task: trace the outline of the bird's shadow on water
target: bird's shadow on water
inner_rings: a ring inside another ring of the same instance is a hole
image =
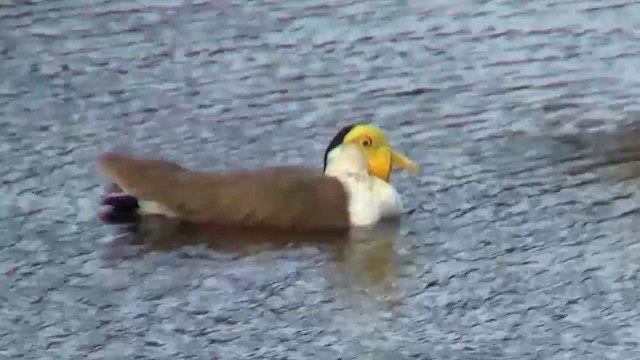
[[[633,182],[640,178],[640,127],[636,125],[623,128],[610,132],[582,133],[558,136],[553,137],[555,141],[569,147],[574,150],[573,163],[565,169],[564,173],[571,176],[589,173],[597,174],[601,179],[616,182],[629,180]]]
[[[305,248],[314,248],[325,254],[332,265],[332,270],[328,278],[333,287],[348,292],[368,295],[392,305],[396,305],[397,301],[392,294],[397,274],[394,246],[400,235],[401,219],[388,219],[371,228],[342,231],[285,231],[261,228],[243,228],[193,224],[168,219],[161,216],[148,215],[141,218],[139,222],[133,225],[118,228],[109,246],[109,257],[124,258],[141,257],[153,252],[176,252],[184,256],[186,247],[205,247],[211,261],[215,261],[216,255],[225,257],[229,260],[256,257],[267,252],[277,251],[284,252]],[[256,263],[256,268],[263,266]]]
[[[547,132],[540,134],[531,134],[515,133],[508,137],[507,148],[502,152],[521,157],[525,164],[530,161],[532,155],[539,166],[552,168],[554,173],[569,177],[590,176],[604,183],[614,183],[625,182],[630,185],[638,184],[640,177],[640,121],[613,129],[600,129],[587,131],[555,132]]]

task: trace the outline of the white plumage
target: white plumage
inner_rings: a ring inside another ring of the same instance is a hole
[[[347,143],[335,148],[328,154],[325,175],[337,178],[345,187],[349,200],[349,213],[352,226],[359,227],[366,227],[374,225],[382,218],[399,216],[402,212],[402,201],[396,189],[390,184],[375,176],[369,174],[367,158],[358,144]]]

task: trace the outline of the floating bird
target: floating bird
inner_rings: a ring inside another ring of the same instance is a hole
[[[285,166],[215,172],[188,169],[171,161],[107,151],[98,156],[97,164],[102,173],[112,180],[115,188],[121,192],[108,194],[102,201],[101,218],[106,224],[132,221],[140,214],[154,214],[193,223],[209,223],[224,226],[259,227],[293,230],[339,230],[372,226],[384,218],[401,216],[402,212],[401,198],[395,188],[389,183],[392,169],[404,169],[417,175],[419,167],[404,155],[392,148],[382,130],[369,123],[359,123],[341,128],[324,151],[324,171],[301,166]]]

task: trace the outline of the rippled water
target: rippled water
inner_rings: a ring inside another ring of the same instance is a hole
[[[7,359],[81,358],[224,359],[638,359],[638,229],[638,136],[640,47],[639,3],[631,1],[319,1],[12,1],[0,1],[0,269],[0,354]],[[416,211],[398,226],[352,242],[323,236],[293,247],[267,234],[206,233],[150,221],[138,235],[121,235],[97,222],[94,209],[103,183],[92,163],[98,152],[119,147],[173,159],[189,166],[213,169],[292,163],[321,166],[321,152],[338,127],[364,118],[385,127],[392,141],[425,168],[417,179],[399,173],[393,181]]]

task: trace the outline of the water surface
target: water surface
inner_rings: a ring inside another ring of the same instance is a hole
[[[638,230],[637,125],[640,93],[638,3],[630,1],[313,1],[13,1],[0,6],[0,265],[0,353],[3,358],[42,359],[212,359],[627,359],[638,358]],[[98,152],[120,147],[172,159],[192,167],[219,169],[291,163],[322,166],[322,151],[339,126],[369,119],[387,130],[392,142],[424,166],[420,178],[397,174],[393,180],[415,210],[391,235],[360,242],[317,242],[302,246],[246,246],[238,253],[193,240],[175,248],[170,239],[131,247],[94,217],[103,182],[92,163]]]

